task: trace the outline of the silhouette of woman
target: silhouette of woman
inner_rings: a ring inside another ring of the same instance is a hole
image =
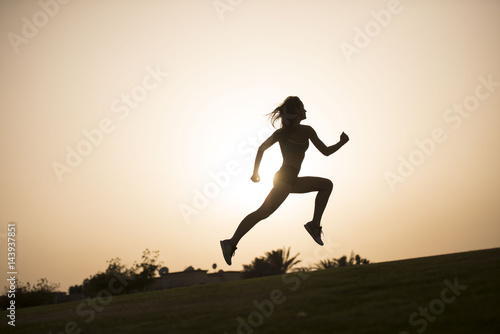
[[[320,140],[312,127],[299,124],[302,120],[306,119],[306,111],[301,100],[295,96],[288,96],[281,105],[268,115],[273,126],[277,120],[281,119],[281,127],[262,143],[257,152],[253,174],[250,179],[254,182],[260,182],[258,171],[264,151],[277,142],[279,142],[283,158],[283,163],[280,169],[275,175],[273,181],[274,186],[261,206],[242,220],[231,239],[227,239],[220,242],[225,261],[230,265],[239,241],[255,224],[271,215],[284,201],[290,193],[304,193],[317,191],[313,219],[304,226],[307,231],[318,244],[323,245],[321,238],[322,229],[320,221],[333,188],[332,182],[328,179],[317,177],[298,177],[299,172],[310,140],[319,151],[326,156],[331,155],[349,141],[349,137],[343,132],[338,143],[328,147]]]

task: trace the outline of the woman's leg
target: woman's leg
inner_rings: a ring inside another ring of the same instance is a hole
[[[273,188],[263,203],[260,208],[246,216],[241,222],[238,227],[233,236],[229,241],[232,246],[236,247],[241,238],[255,225],[262,220],[268,217],[280,206],[290,193],[292,189],[292,186],[288,184],[283,182],[278,182]]]
[[[299,177],[296,182],[291,192],[294,193],[305,193],[309,192],[318,191],[315,202],[315,206],[313,218],[312,222],[314,226],[319,227],[320,225],[322,216],[327,204],[330,195],[333,189],[333,183],[329,179],[317,177]]]

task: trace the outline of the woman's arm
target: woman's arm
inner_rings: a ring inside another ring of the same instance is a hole
[[[275,131],[271,136],[262,143],[258,149],[255,161],[254,167],[254,171],[252,176],[251,179],[253,182],[258,182],[260,181],[260,177],[258,173],[258,172],[263,155],[264,151],[268,149],[270,147],[275,143],[277,142],[277,135]]]
[[[316,133],[312,127],[308,127],[308,134],[311,141],[315,146],[323,155],[328,156],[334,153],[349,141],[349,137],[343,132],[340,137],[340,141],[336,144],[327,147],[318,137]]]

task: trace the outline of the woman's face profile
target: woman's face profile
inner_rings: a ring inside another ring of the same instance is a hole
[[[307,112],[304,107],[303,105],[297,109],[297,115],[298,115],[300,120],[303,120],[307,118],[306,116],[306,112]]]

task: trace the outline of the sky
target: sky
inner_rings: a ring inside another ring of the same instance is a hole
[[[412,1],[262,0],[78,1],[4,1],[0,2],[0,171],[0,280],[7,276],[7,224],[16,224],[16,267],[18,280],[33,283],[44,276],[63,290],[106,268],[106,261],[118,257],[128,266],[139,260],[144,249],[158,250],[164,266],[173,272],[188,268],[238,270],[266,252],[288,246],[306,265],[353,252],[377,262],[500,247],[500,158],[497,145],[500,141],[500,1]],[[272,216],[256,225],[240,242],[231,266],[225,265],[218,240],[230,238],[241,220],[260,205],[272,187],[272,178],[282,162],[277,144],[264,153],[259,184],[250,180],[257,147],[274,131],[265,117],[289,95],[300,96],[308,113],[304,124],[312,126],[327,145],[336,144],[343,130],[351,141],[331,157],[322,156],[311,144],[299,176],[319,176],[331,179],[335,186],[322,221],[327,250],[321,252],[302,226],[312,219],[315,194],[292,194]]]

